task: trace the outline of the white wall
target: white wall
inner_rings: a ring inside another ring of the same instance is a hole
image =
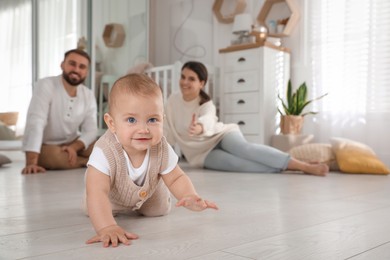
[[[299,21],[297,25],[294,29],[289,37],[283,38],[283,45],[291,50],[291,78],[293,86],[300,86],[298,85],[305,81],[307,82],[311,77],[309,66],[309,61],[310,59],[308,49],[307,35],[308,31],[307,18],[307,12],[305,2],[309,0],[295,0],[295,2],[299,8],[300,16]]]
[[[219,23],[212,12],[212,8],[214,1],[208,0],[166,0],[162,1],[156,0],[151,0],[151,4],[155,11],[151,23],[154,28],[153,42],[151,44],[152,52],[151,61],[156,65],[164,65],[172,63],[179,59],[184,60],[195,59],[209,64],[219,65],[219,49],[229,46],[233,36],[231,32],[232,24],[225,24]],[[282,39],[283,46],[291,49],[291,72],[293,84],[295,85],[305,80],[306,62],[307,58],[302,51],[305,49],[304,25],[304,0],[295,0],[301,11],[300,20],[290,36]],[[262,0],[247,0],[246,12],[251,14],[254,22],[260,11],[264,1]],[[186,50],[193,46],[202,46],[194,53],[189,51],[184,55],[177,55],[175,43],[179,46],[181,50]],[[221,10],[234,10],[234,1],[226,0]],[[204,54],[199,50],[205,49]],[[172,38],[177,35],[176,39]]]
[[[154,34],[154,41],[151,45],[153,55],[150,59],[154,65],[164,65],[172,63],[178,60],[184,61],[192,59],[208,63],[212,62],[215,51],[213,39],[214,32],[213,23],[213,18],[211,8],[213,1],[207,0],[173,0],[165,1],[152,0],[151,4],[155,10],[154,17],[151,17]]]

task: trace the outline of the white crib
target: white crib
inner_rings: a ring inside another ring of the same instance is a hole
[[[164,103],[170,95],[175,92],[179,90],[179,80],[181,76],[181,67],[184,64],[178,61],[173,64],[161,66],[154,67],[147,70],[146,73],[148,75],[155,80],[155,82],[162,88]],[[107,97],[110,90],[112,86],[115,81],[120,76],[106,75],[102,77],[98,93],[98,123],[99,135],[103,134],[107,128],[104,122],[103,118],[106,108],[107,104]],[[205,87],[205,91],[210,95],[214,103],[217,107],[217,112],[219,105],[219,93],[218,89],[219,83],[219,70],[217,67],[210,65],[206,65],[209,74],[208,81]]]

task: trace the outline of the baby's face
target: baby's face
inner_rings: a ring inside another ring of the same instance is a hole
[[[116,97],[115,106],[110,113],[113,120],[113,129],[110,128],[116,135],[123,147],[130,156],[140,151],[144,151],[150,147],[160,142],[163,134],[163,103],[161,95],[159,96],[150,96],[146,97],[141,95],[137,95],[126,93],[122,93]]]

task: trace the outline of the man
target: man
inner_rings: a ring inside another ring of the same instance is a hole
[[[90,62],[90,57],[84,51],[77,49],[73,49],[66,52],[64,56],[64,61],[61,63],[62,75],[42,79],[37,82],[34,89],[27,116],[26,128],[23,139],[23,149],[26,154],[26,166],[21,172],[25,174],[44,172],[48,169],[69,169],[85,167],[92,149],[93,144],[97,137],[97,108],[95,96],[92,91],[82,84],[86,78],[88,73]]]

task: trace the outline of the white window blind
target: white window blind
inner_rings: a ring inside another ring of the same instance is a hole
[[[310,40],[312,63],[313,86],[317,93],[329,92],[326,102],[323,102],[323,110],[337,113],[341,111],[354,114],[364,114],[382,112],[390,113],[390,0],[361,0],[357,1],[351,0],[347,1],[333,0],[310,0],[309,5],[310,27]]]
[[[320,113],[313,117],[305,119],[305,130],[315,135],[319,142],[328,142],[333,137],[343,137],[362,142],[370,146],[384,162],[390,165],[390,135],[386,134],[390,126],[390,0],[311,0],[306,2],[308,6],[308,52],[311,62],[311,77],[310,84],[314,97],[324,93],[330,93],[320,102],[315,102],[315,109]]]

